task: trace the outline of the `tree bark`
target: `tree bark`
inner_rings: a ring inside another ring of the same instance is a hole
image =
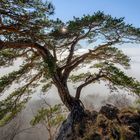
[[[57,74],[56,74],[53,76],[53,80],[55,85],[58,90],[58,93],[61,99],[61,100],[64,104],[69,110],[70,112],[72,110],[73,106],[74,105],[72,105],[75,99],[70,95],[67,85],[67,83],[63,82],[61,76]]]

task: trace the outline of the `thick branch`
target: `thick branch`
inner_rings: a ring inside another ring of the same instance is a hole
[[[53,47],[53,55],[55,60],[57,60],[57,56],[55,47]]]
[[[69,52],[70,52],[67,59],[66,65],[70,63],[74,53],[74,49],[78,41],[77,39],[76,39],[71,46]]]
[[[108,47],[112,45],[114,45],[114,44],[119,42],[119,40],[114,40],[116,41],[109,42],[105,44],[101,45],[96,48],[92,50],[89,50],[89,52],[82,55],[76,58],[68,64],[62,67],[61,69],[65,69],[64,77],[65,76],[64,78],[67,79],[71,71],[75,68],[80,64],[87,58],[91,55],[93,55],[95,56],[91,58],[96,58],[101,54],[96,52],[98,52],[98,50]]]
[[[1,34],[6,31],[7,32],[11,32],[14,33],[12,32],[19,33],[20,33],[19,28],[19,24],[14,24],[16,25],[13,24],[11,25],[4,25],[0,26],[0,32]]]
[[[18,49],[22,48],[20,49],[25,48],[23,49],[28,48],[37,48],[37,45],[36,47],[34,43],[30,43],[29,41],[29,43],[21,42],[12,42],[4,41],[0,40],[0,50],[3,49],[12,48],[16,49],[20,48]]]
[[[78,42],[79,41],[82,39],[86,38],[89,33],[90,33],[91,29],[90,27],[89,30],[83,35],[76,38],[73,42],[70,49],[70,54],[69,52],[68,58],[66,64],[66,65],[70,63],[72,59],[74,53],[74,49],[76,45]]]
[[[28,42],[27,43],[23,41],[24,42],[20,41],[22,42],[12,42],[4,41],[0,40],[0,50],[9,48],[20,49],[32,48],[37,49],[41,56],[45,59],[52,57],[53,57],[50,52],[47,48],[47,47],[39,45],[40,44]]]
[[[83,88],[92,83],[95,81],[99,80],[99,79],[104,77],[105,76],[101,74],[101,72],[98,72],[100,73],[95,76],[93,78],[92,76],[89,78],[82,84],[78,87],[76,93],[75,98],[78,99],[80,98],[80,95]]]

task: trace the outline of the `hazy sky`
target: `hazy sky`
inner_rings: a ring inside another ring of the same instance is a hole
[[[107,14],[111,14],[112,16],[119,17],[125,17],[125,21],[128,23],[134,24],[135,26],[140,27],[140,0],[51,0],[55,7],[55,15],[52,17],[54,18],[58,17],[64,21],[66,21],[70,19],[74,16],[78,17],[83,15],[84,14],[92,14],[98,10],[103,11]]]

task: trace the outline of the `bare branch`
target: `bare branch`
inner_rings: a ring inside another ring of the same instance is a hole
[[[79,37],[79,36],[76,37],[72,44],[70,49],[70,53],[69,53],[66,65],[70,63],[74,53],[74,49],[77,43],[82,39],[86,38],[89,33],[90,33],[91,29],[90,27],[89,30],[83,35]]]
[[[74,50],[77,43],[82,39],[86,38],[90,32],[91,30],[91,28],[89,28],[89,29],[85,34],[81,36],[76,36],[78,37],[74,39],[76,40],[74,40],[72,46],[71,44],[70,52],[67,58],[66,66],[67,66],[72,62],[72,58],[74,54]],[[63,80],[66,80],[69,74],[68,70],[66,69],[65,68],[63,75]],[[72,69],[72,68],[71,67],[71,69]]]
[[[62,67],[61,68],[61,69],[65,69],[64,73],[65,71],[64,76],[63,74],[65,81],[67,79],[71,71],[84,61],[85,59],[91,55],[93,55],[95,56],[91,58],[96,58],[101,54],[96,52],[98,52],[98,50],[108,47],[112,45],[114,45],[114,44],[119,42],[118,38],[117,40],[111,42],[105,43],[107,44],[100,45],[94,49],[92,50],[88,50],[90,51],[76,58],[68,64]]]
[[[76,39],[71,46],[69,52],[70,50],[69,56],[68,54],[66,65],[70,63],[74,53],[74,49],[78,41],[77,39]]]
[[[99,80],[99,79],[104,77],[104,75],[100,73],[102,73],[102,71],[99,71],[99,73],[93,76],[87,77],[84,83],[80,85],[77,89],[75,97],[77,99],[81,98],[80,97],[81,92],[83,88],[92,83],[95,81]]]

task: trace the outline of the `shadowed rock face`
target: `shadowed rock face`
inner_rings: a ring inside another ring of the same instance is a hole
[[[105,105],[107,106],[102,106],[100,110],[100,113],[104,115],[109,119],[111,120],[117,118],[118,112],[119,114],[119,109],[118,108],[113,106],[109,104]]]
[[[111,105],[107,104],[101,108],[99,112],[94,111],[90,112],[88,111],[84,111],[86,112],[82,119],[77,121],[73,123],[72,120],[73,122],[72,114],[69,114],[69,116],[66,121],[62,124],[60,131],[58,135],[57,140],[111,140],[109,139],[116,140],[122,140],[120,139],[127,140],[139,140],[140,138],[140,113],[138,110],[130,109],[131,108],[123,109],[119,110],[119,109]]]

